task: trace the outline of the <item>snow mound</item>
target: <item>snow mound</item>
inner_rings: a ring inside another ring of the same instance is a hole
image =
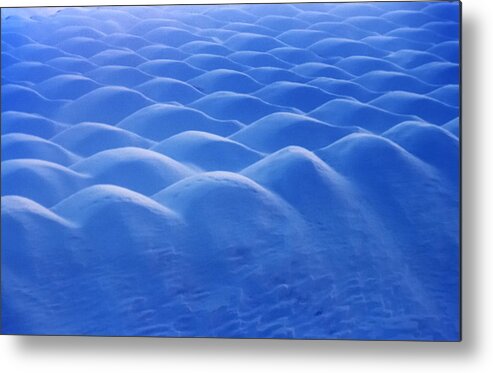
[[[84,73],[90,71],[98,66],[83,58],[77,57],[61,57],[52,59],[46,62],[46,64],[55,68],[65,71],[69,73]]]
[[[62,146],[66,149],[85,157],[89,156],[104,150],[123,147],[136,147],[147,148],[153,144],[152,141],[120,128],[100,123],[88,122],[84,122],[72,126],[61,132],[52,138],[51,141]]]
[[[441,4],[437,3],[435,4],[430,4],[423,9],[423,10],[426,14],[440,18],[444,20],[453,19],[457,19],[459,15],[459,11],[458,7],[445,6],[448,4]]]
[[[196,68],[185,62],[181,61],[167,60],[158,59],[146,62],[138,66],[138,68],[148,74],[152,75],[156,77],[162,77],[173,78],[178,80],[185,81],[195,77],[205,72],[201,69]]]
[[[272,37],[250,33],[243,32],[235,35],[225,41],[225,45],[229,48],[235,51],[254,51],[263,52],[268,51],[275,48],[279,48],[285,46],[285,44]]]
[[[189,42],[201,40],[207,41],[208,38],[201,37],[188,31],[179,29],[174,27],[168,27],[164,26],[152,30],[145,34],[144,37],[151,42],[162,43],[168,46],[178,47]]]
[[[459,65],[454,63],[446,62],[441,62],[432,62],[418,66],[420,67],[413,68],[412,73],[419,78],[431,84],[443,85],[454,84],[459,84],[460,76]]]
[[[417,27],[421,26],[425,24],[436,20],[436,18],[421,11],[415,10],[396,10],[387,13],[383,15],[383,18],[398,25],[402,27]]]
[[[40,93],[43,96],[49,99],[63,99],[74,100],[96,89],[101,87],[99,84],[87,77],[74,74],[61,74],[63,75],[58,75],[43,81],[35,86],[36,91]]]
[[[13,159],[38,159],[52,162],[67,166],[78,160],[78,157],[65,149],[65,148],[45,139],[32,135],[20,133],[12,133],[10,134],[2,135],[1,139],[2,143],[2,161]]]
[[[305,49],[300,48],[288,47],[282,47],[280,48],[276,48],[269,51],[273,56],[286,62],[294,63],[296,65],[304,63],[313,62],[318,62],[323,59],[316,54]]]
[[[414,117],[397,114],[391,112],[374,106],[370,104],[364,104],[357,101],[345,99],[335,99],[321,106],[308,114],[317,119],[328,122],[335,125],[342,126],[359,126],[373,132],[380,133],[403,121],[416,119]]]
[[[444,128],[446,129],[457,137],[459,137],[460,127],[458,118],[454,119],[442,126],[442,128]]]
[[[383,71],[387,72],[392,71],[402,71],[397,65],[379,58],[362,56],[351,56],[346,58],[345,58],[335,64],[338,67],[354,75],[362,75],[374,71]]]
[[[432,31],[424,29],[412,28],[401,28],[390,31],[385,35],[399,37],[419,41],[417,42],[427,43],[431,45],[440,43],[446,40],[443,36]]]
[[[378,7],[378,4],[370,3],[371,4],[365,3],[358,3],[354,4],[349,4],[345,7],[344,4],[336,4],[334,8],[331,12],[331,14],[336,15],[342,17],[349,17],[365,15],[378,16],[384,13],[384,11]]]
[[[125,129],[145,137],[149,139],[159,141],[181,132],[191,130],[197,130],[204,131],[223,136],[227,136],[242,128],[241,124],[235,121],[229,120],[221,120],[215,119],[207,115],[202,112],[188,107],[164,104],[157,104],[145,108],[134,113],[126,118],[118,124],[119,128]]]
[[[28,81],[26,82],[37,83],[43,81],[54,76],[62,73],[62,71],[52,67],[44,64],[40,62],[30,61],[22,61],[12,65],[3,69],[2,70],[2,74],[8,76],[11,81],[17,82]]]
[[[331,37],[339,38],[348,39],[360,40],[367,36],[372,34],[361,29],[353,26],[342,21],[327,21],[323,22],[320,22],[310,26],[310,29],[315,30],[320,30],[325,32]]]
[[[64,121],[70,123],[77,123],[87,121],[99,122],[111,124],[115,124],[141,108],[152,104],[153,102],[141,94],[133,90],[122,87],[112,86],[106,86],[92,91],[74,101],[68,103],[59,110],[58,117]],[[111,111],[106,109],[111,107]]]
[[[435,90],[429,93],[428,92],[428,97],[436,99],[448,105],[452,106],[459,107],[460,103],[460,91],[458,85],[446,85]]]
[[[440,57],[425,51],[413,50],[405,49],[403,50],[399,50],[389,55],[387,59],[395,63],[404,68],[415,68],[428,63],[434,62],[438,62],[443,61]]]
[[[374,71],[365,74],[353,80],[354,83],[359,84],[368,89],[373,91],[384,92],[389,92],[401,90],[405,90],[414,93],[423,94],[431,91],[437,87],[424,82],[417,78],[404,73],[389,71]]]
[[[413,185],[418,184],[419,180],[428,179],[433,170],[423,162],[393,142],[381,136],[366,134],[351,134],[318,151],[317,155],[326,162],[344,175],[353,180],[363,188],[370,188],[374,187],[377,192],[383,194],[395,188],[402,188]],[[376,172],[380,175],[377,179],[370,176]]]
[[[233,7],[219,7],[205,12],[206,15],[218,20],[222,20],[226,19],[231,22],[241,22],[254,23],[257,18],[253,15],[240,9],[236,9]]]
[[[103,41],[111,46],[119,47],[123,48],[127,48],[135,51],[146,46],[148,46],[152,43],[141,37],[134,35],[130,35],[123,33],[113,33],[113,34],[106,36],[102,38]]]
[[[225,34],[224,41],[233,36],[237,33],[244,33],[260,35],[275,36],[278,32],[274,30],[267,27],[261,26],[260,25],[241,22],[233,22],[225,25],[222,29],[223,32],[228,30],[232,34]]]
[[[2,219],[8,227],[12,224],[19,224],[19,229],[32,228],[31,234],[35,232],[39,235],[39,230],[45,228],[51,224],[55,225],[68,227],[71,225],[69,221],[65,220],[47,208],[25,197],[9,195],[2,197]],[[29,262],[29,255],[27,255],[23,259]]]
[[[168,102],[175,101],[183,104],[187,104],[196,100],[203,96],[201,92],[189,84],[172,78],[155,78],[133,88],[146,96],[158,102]]]
[[[32,44],[36,43],[30,38],[26,35],[21,34],[16,32],[12,32],[6,31],[2,33],[2,41],[6,43],[12,47],[19,47],[28,44]]]
[[[50,207],[64,198],[71,195],[89,182],[87,176],[78,173],[61,165],[46,161],[34,159],[16,159],[12,160],[7,160],[2,162],[2,195],[19,195],[30,199],[44,206]]]
[[[457,27],[457,22],[451,21],[445,21],[436,21],[430,22],[422,26],[427,29],[434,31],[441,35],[446,36],[452,39],[457,39],[460,37],[460,33]]]
[[[89,58],[89,60],[97,65],[102,66],[116,65],[119,66],[127,66],[134,67],[144,63],[146,60],[134,52],[129,50],[111,49],[106,49]]]
[[[7,52],[2,51],[1,55],[2,61],[2,66],[4,67],[8,67],[17,63],[21,61]],[[2,49],[5,50],[6,48],[5,49],[2,43]]]
[[[50,100],[41,95],[33,89],[22,85],[14,84],[7,84],[2,87],[2,111],[16,111],[33,114],[38,114],[50,118],[58,111],[60,107],[64,105],[67,102],[63,100]]]
[[[2,127],[1,125],[2,134],[15,133],[24,133],[43,138],[50,138],[59,132],[63,131],[66,127],[59,123],[53,121],[37,114],[31,114],[23,112],[11,111],[3,111],[1,115],[2,117]]]
[[[368,31],[375,32],[380,34],[384,34],[396,28],[397,24],[384,20],[377,16],[365,15],[358,16],[352,17],[347,20],[347,23],[357,27]]]
[[[281,81],[283,82],[275,82],[255,92],[254,95],[269,103],[281,106],[296,108],[304,112],[308,112],[337,97],[337,96],[332,95],[317,87],[313,87],[300,83]]]
[[[342,79],[338,79],[321,77],[312,80],[307,83],[313,86],[318,87],[331,94],[338,96],[344,96],[351,97],[359,101],[364,102],[370,101],[378,96],[378,93],[372,91],[353,81],[347,81]]]
[[[359,56],[382,57],[386,54],[384,52],[371,46],[366,43],[354,40],[342,38],[327,38],[311,45],[309,49],[322,57],[330,58],[336,56],[340,57]]]
[[[255,162],[262,158],[261,154],[251,149],[244,145],[223,137],[205,132],[195,131],[186,131],[173,136],[163,141],[152,148],[152,150],[168,156],[183,163],[192,165],[208,171],[238,171]]]
[[[314,30],[305,30],[302,29],[298,30],[293,30],[287,31],[279,35],[278,39],[292,47],[299,48],[304,46],[313,44],[328,37],[328,34],[322,31]]]
[[[64,26],[56,30],[46,41],[52,44],[58,44],[65,40],[70,39],[76,37],[83,37],[93,39],[100,39],[105,37],[105,33],[101,32],[90,26],[84,25],[72,25],[70,26]],[[80,21],[76,23],[80,23]]]
[[[206,113],[215,118],[226,120],[237,120],[245,124],[248,124],[269,114],[280,111],[293,112],[292,108],[270,104],[258,98],[249,95],[230,92],[214,92],[192,103],[190,106]]]
[[[291,145],[298,145],[310,150],[323,147],[357,130],[355,128],[341,127],[336,127],[306,116],[288,113],[273,113],[262,118],[229,137],[236,141],[238,141],[256,150],[270,153]]]
[[[93,218],[103,222],[104,216],[120,214],[120,219],[119,223],[131,227],[130,221],[125,222],[125,218],[133,218],[137,222],[137,215],[130,213],[134,210],[141,210],[143,214],[147,213],[169,220],[177,222],[178,218],[171,210],[140,194],[118,186],[112,185],[96,185],[81,190],[57,204],[52,210],[59,215],[69,220],[83,225],[89,223],[95,224]],[[107,208],[110,206],[115,206],[112,208]]]
[[[136,52],[143,57],[149,60],[160,60],[158,59],[167,60],[182,60],[189,56],[188,54],[184,52],[177,48],[154,44],[149,46],[138,49]]]
[[[62,52],[57,48],[39,44],[34,43],[32,44],[26,44],[22,46],[16,48],[12,52],[18,59],[26,61],[45,62],[51,59],[62,57],[66,56],[66,53]]]
[[[95,81],[104,85],[124,86],[125,87],[132,88],[136,86],[152,79],[153,77],[140,71],[140,70],[131,67],[123,66],[109,65],[95,69],[87,73],[87,76]]]
[[[248,67],[273,67],[286,68],[290,66],[290,63],[284,61],[268,53],[263,52],[249,51],[238,51],[229,55],[228,58],[237,63],[244,65]]]
[[[457,138],[441,127],[419,122],[403,122],[382,134],[424,161],[434,166],[455,181],[458,181],[459,147],[459,142]]]
[[[224,69],[227,70],[244,71],[246,67],[233,61],[229,59],[229,58],[214,54],[200,54],[187,57],[185,61],[193,66],[208,72],[212,72],[212,70]]]
[[[355,77],[354,76],[339,68],[338,67],[320,62],[308,62],[294,67],[291,70],[291,71],[302,76],[313,78],[323,77],[330,78],[349,80]]]
[[[197,56],[202,56],[200,55],[208,54],[220,56],[225,56],[233,52],[233,51],[221,44],[208,41],[192,41],[185,44],[180,47],[180,51],[187,53],[193,54],[197,54]]]
[[[327,222],[327,218],[335,211],[339,211],[350,206],[346,196],[352,187],[345,179],[312,153],[304,148],[295,146],[288,146],[274,153],[243,170],[242,174],[257,182],[261,185],[279,195],[310,220],[319,222],[323,221]],[[320,209],[320,206],[327,206],[327,209]]]
[[[275,248],[282,241],[287,247],[290,238],[297,237],[293,225],[297,220],[295,211],[276,195],[247,178],[235,173],[217,171],[202,174],[185,179],[156,194],[153,198],[181,214],[190,227],[191,240],[197,243],[201,242],[200,247],[195,253],[200,261],[221,261],[221,255],[232,255],[227,251],[243,247],[247,250],[263,255],[276,255]],[[217,281],[221,281],[221,277],[217,276]]]
[[[127,147],[102,151],[87,158],[72,166],[72,169],[80,173],[91,175],[93,183],[100,184],[111,184],[123,187],[145,195],[151,195],[171,184],[192,174],[190,170],[178,162],[170,158],[156,152],[139,148]]]
[[[302,29],[308,27],[309,23],[306,22],[287,15],[266,15],[258,19],[260,20],[255,23],[281,32],[284,31],[294,29]]]
[[[291,82],[306,82],[308,79],[288,70],[272,67],[260,67],[258,68],[254,68],[247,71],[245,73],[250,76],[257,81],[264,85],[270,84],[276,82],[282,81]]]
[[[68,53],[77,55],[82,57],[89,58],[109,48],[107,44],[101,41],[93,39],[89,37],[77,36],[64,40],[57,45],[57,47],[64,51]]]
[[[439,125],[444,124],[457,116],[457,109],[449,105],[443,103],[435,99],[420,95],[415,93],[398,91],[394,91],[382,95],[369,103],[375,106],[395,113],[412,115],[413,114],[419,116],[424,120]]]
[[[261,84],[256,81],[246,74],[237,71],[225,69],[217,69],[206,73],[188,81],[188,83],[206,94],[219,91],[230,91],[240,93],[249,93],[257,90],[261,88]]]

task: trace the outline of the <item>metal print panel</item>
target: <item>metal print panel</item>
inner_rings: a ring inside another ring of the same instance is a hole
[[[2,333],[7,334],[114,336],[204,337],[460,341],[460,4],[455,1],[431,2],[299,3],[290,4],[49,8],[21,8],[1,9],[2,195]]]

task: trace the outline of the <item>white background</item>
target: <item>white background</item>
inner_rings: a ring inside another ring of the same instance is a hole
[[[399,372],[493,372],[493,218],[492,214],[493,176],[493,122],[488,114],[493,110],[493,52],[493,0],[463,0],[463,74],[463,300],[463,343],[438,343],[311,341],[179,339],[115,338],[33,337],[0,336],[0,368],[4,372],[66,372],[147,372],[151,370],[178,372],[260,372],[265,371],[277,373],[300,372]],[[1,6],[138,4],[138,0],[2,0]],[[218,0],[140,0],[143,4],[229,2]]]

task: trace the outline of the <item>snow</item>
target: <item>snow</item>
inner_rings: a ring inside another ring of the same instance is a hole
[[[246,74],[237,71],[219,68],[203,74],[188,81],[190,84],[206,94],[219,91],[230,91],[235,90],[240,93],[250,93],[259,89],[263,86]]]
[[[305,84],[300,83],[280,81],[272,83],[267,87],[265,87],[255,92],[254,95],[269,103],[277,105],[296,108],[304,112],[308,112],[318,107],[322,104],[338,97],[330,94],[316,87],[311,87]]]
[[[79,162],[70,168],[80,173],[92,176],[94,184],[109,184],[121,186],[138,192],[145,195],[150,195],[183,178],[189,176],[192,172],[185,166],[175,160],[155,152],[140,148],[127,147],[105,150],[97,153]]]
[[[210,170],[239,171],[262,158],[262,154],[244,145],[226,138],[206,132],[194,131],[185,131],[171,137],[154,146],[152,150],[161,153],[186,164],[190,164],[205,170]]]
[[[36,136],[20,133],[11,133],[13,134],[2,135],[1,139],[2,143],[2,160],[5,161],[11,159],[25,159],[31,158],[49,161],[63,165],[69,165],[77,161],[78,157],[63,147],[53,143],[53,142]]]
[[[221,120],[215,119],[203,112],[192,108],[188,106],[181,106],[169,104],[156,104],[144,108],[133,113],[118,123],[118,127],[124,129],[131,131],[152,140],[160,141],[173,135],[188,130],[200,130],[220,135],[228,135],[233,133],[243,127],[241,123],[231,120]]]
[[[64,148],[82,156],[89,156],[104,150],[123,147],[138,147],[147,148],[155,143],[132,132],[113,126],[105,124],[92,122],[83,122],[72,126],[52,137],[51,141],[64,147]]]
[[[358,128],[339,127],[333,126],[309,117],[303,115],[278,112],[266,116],[253,123],[229,137],[262,152],[273,152],[290,145],[298,145],[310,150],[320,148],[352,132],[358,131]]]
[[[105,86],[96,89],[84,95],[77,100],[69,102],[58,111],[58,117],[62,121],[74,124],[81,122],[88,121],[101,122],[111,124],[115,124],[137,110],[153,103],[152,101],[141,94],[133,90],[119,86]],[[113,108],[111,110],[103,110],[107,107]]]
[[[144,83],[139,85],[135,89],[150,98],[158,102],[164,103],[162,102],[176,101],[182,104],[187,104],[194,101],[203,96],[201,92],[191,85],[176,79],[168,78],[154,78]]]
[[[334,125],[343,126],[360,126],[363,128],[376,133],[382,132],[404,121],[418,119],[413,116],[399,114],[383,109],[377,107],[373,105],[360,102],[352,99],[340,98],[325,103],[309,113],[310,116]]]
[[[295,4],[62,8],[50,11],[11,8],[2,18],[2,332],[8,334],[55,334],[214,337],[424,340],[459,340],[459,213],[460,89],[458,1],[446,2],[313,3]]]

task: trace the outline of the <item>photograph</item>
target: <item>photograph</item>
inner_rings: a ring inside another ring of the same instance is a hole
[[[1,11],[1,333],[7,335],[440,342],[462,341],[461,243],[462,211],[461,147],[462,119],[462,4],[458,1],[364,1],[360,2],[197,4],[3,7]]]

